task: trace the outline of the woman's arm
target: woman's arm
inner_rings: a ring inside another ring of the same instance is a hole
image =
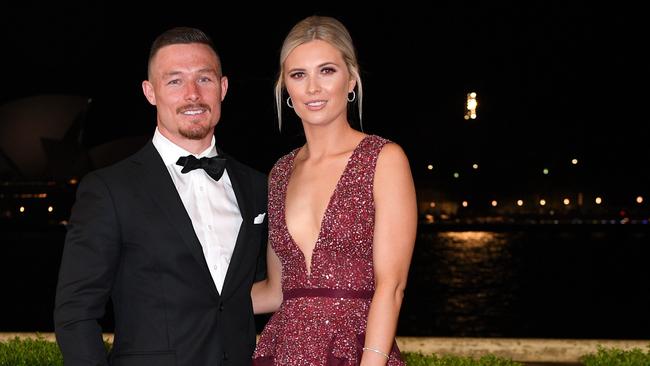
[[[378,157],[374,181],[375,219],[373,254],[376,290],[370,306],[365,342],[361,365],[386,365],[387,359],[383,354],[390,354],[395,336],[398,317],[403,297],[416,236],[417,218],[417,207],[415,190],[408,161],[403,151],[398,145],[391,143],[384,146]]]
[[[270,242],[267,246],[267,279],[254,283],[251,292],[254,314],[259,314],[275,312],[279,309],[283,298],[281,286],[281,263],[279,259],[272,248]]]

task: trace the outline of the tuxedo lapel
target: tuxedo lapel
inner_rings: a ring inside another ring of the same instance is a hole
[[[213,295],[218,296],[218,292],[210,274],[203,252],[202,246],[195,232],[190,218],[175,187],[167,169],[162,159],[152,143],[150,142],[143,148],[134,161],[142,165],[139,168],[141,179],[139,180],[144,186],[144,190],[150,193],[151,198],[158,206],[161,212],[165,214],[169,220],[171,226],[175,228],[180,234],[184,243],[198,263],[204,275],[204,283],[213,291],[210,291]]]
[[[251,220],[252,204],[252,189],[251,182],[247,174],[232,158],[228,158],[226,169],[230,178],[240,212],[242,217],[242,221],[234,249],[226,275],[222,292],[225,296],[229,290],[229,283],[232,282],[234,276],[240,265],[242,258],[246,251],[246,243],[245,243],[248,226],[252,224]]]

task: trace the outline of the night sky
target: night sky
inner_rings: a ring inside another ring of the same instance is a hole
[[[451,185],[453,171],[468,172],[472,163],[479,162],[482,178],[465,188],[497,191],[538,182],[542,167],[549,167],[559,186],[574,179],[589,189],[621,192],[628,189],[647,190],[649,176],[647,93],[644,89],[648,63],[641,56],[645,42],[634,14],[639,10],[618,5],[595,7],[587,1],[560,5],[547,2],[464,4],[448,1],[426,7],[401,1],[397,4],[359,7],[276,3],[263,9],[242,2],[216,11],[215,4],[178,4],[172,7],[150,4],[146,11],[93,2],[78,7],[58,2],[47,5],[2,5],[0,20],[4,87],[0,90],[0,104],[39,94],[66,94],[87,96],[93,99],[87,118],[83,144],[88,148],[125,136],[151,136],[155,123],[155,112],[142,95],[140,84],[145,77],[148,48],[157,34],[173,26],[195,26],[212,35],[231,83],[216,136],[223,149],[259,170],[267,173],[277,158],[303,143],[299,121],[285,110],[285,130],[278,132],[272,96],[279,51],[284,36],[297,21],[311,14],[335,16],[349,28],[358,50],[364,84],[364,130],[397,141],[407,151],[418,185]],[[478,92],[478,120],[463,120],[465,93]],[[580,160],[580,172],[569,171],[568,163],[574,157]]]
[[[64,228],[61,224],[40,230],[33,223],[53,215],[30,209],[53,201],[58,220],[67,220],[73,194],[67,177],[59,186],[42,184],[51,176],[25,183],[7,174],[6,133],[21,144],[16,121],[4,120],[6,107],[24,99],[45,95],[69,95],[92,99],[79,144],[89,151],[124,137],[151,138],[155,127],[155,108],[148,104],[141,91],[150,45],[157,35],[174,26],[198,27],[213,37],[230,83],[216,135],[217,144],[231,155],[266,174],[278,158],[304,143],[298,118],[285,107],[282,133],[278,131],[273,92],[281,43],[293,24],[312,14],[334,16],[347,26],[357,47],[364,87],[364,131],[391,139],[401,145],[410,159],[422,214],[438,196],[449,202],[471,201],[469,209],[457,211],[471,220],[485,213],[526,219],[528,214],[552,215],[562,198],[569,195],[572,207],[557,213],[609,218],[627,215],[647,224],[650,214],[650,134],[648,114],[648,35],[646,14],[619,1],[597,6],[587,1],[482,1],[479,5],[466,1],[436,1],[426,7],[413,1],[386,1],[386,5],[341,5],[335,2],[272,2],[262,8],[255,2],[133,2],[128,6],[90,0],[73,5],[64,1],[4,1],[0,8],[0,57],[2,66],[0,96],[0,182],[13,179],[19,182],[3,186],[3,206],[7,218],[24,200],[29,212],[3,222],[3,247],[0,277],[9,278],[2,293],[23,301],[5,301],[0,306],[0,329],[51,331],[53,299]],[[525,264],[495,261],[497,270],[488,274],[472,259],[467,262],[469,290],[480,306],[456,308],[447,305],[448,294],[466,295],[440,282],[432,293],[429,282],[448,267],[456,285],[458,265],[442,263],[436,247],[426,240],[414,258],[416,296],[427,296],[405,303],[403,314],[414,314],[421,307],[423,316],[408,321],[424,324],[435,315],[437,331],[458,336],[445,327],[446,313],[478,315],[490,323],[493,305],[507,315],[496,331],[512,326],[528,335],[546,337],[647,337],[647,228],[624,231],[611,224],[598,228],[574,225],[571,229],[529,228],[513,237],[513,257]],[[483,281],[509,296],[513,285],[516,296],[524,294],[518,304],[476,293],[476,281]],[[463,119],[466,93],[478,92],[478,120]],[[457,258],[467,261],[467,252],[501,256],[501,252],[470,245]],[[48,200],[21,198],[22,193],[40,193],[47,186]],[[595,195],[604,196],[603,211],[592,210]],[[576,198],[582,194],[592,207],[575,209]],[[553,201],[542,211],[535,201],[543,195]],[[521,212],[513,210],[515,199],[527,200]],[[427,239],[434,226],[420,225]],[[491,199],[499,199],[499,209],[490,208]],[[521,282],[498,282],[511,275]],[[65,152],[53,141],[48,142],[54,151]],[[646,197],[642,206],[633,201],[638,195]],[[442,314],[429,311],[442,303]],[[548,176],[541,175],[543,167],[551,170]],[[31,132],[26,122],[21,130]]]

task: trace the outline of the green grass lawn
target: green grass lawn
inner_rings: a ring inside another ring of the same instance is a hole
[[[0,342],[0,366],[63,366],[63,359],[55,342],[39,339],[22,339],[17,338],[4,342]],[[473,359],[468,357],[450,356],[424,355],[415,353],[404,353],[403,356],[408,366],[524,366],[521,363],[491,355],[484,356],[479,359]],[[586,366],[650,366],[650,344],[647,351],[636,349],[626,351],[615,349],[599,349],[597,353],[591,354],[582,358],[582,363]],[[111,346],[107,342],[107,347]]]

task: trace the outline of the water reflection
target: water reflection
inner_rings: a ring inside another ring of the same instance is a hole
[[[419,308],[421,314],[425,312],[428,305],[430,321],[434,328],[430,332],[454,334],[460,336],[498,336],[507,334],[516,318],[514,303],[517,286],[518,265],[511,251],[512,234],[478,231],[450,232],[427,233],[419,236],[413,265],[412,286],[418,289],[417,297],[422,298],[421,305],[412,305]]]
[[[435,256],[437,263],[435,273],[441,287],[438,312],[450,320],[448,325],[451,332],[461,335],[473,335],[477,334],[502,335],[511,324],[511,319],[514,314],[513,301],[516,290],[514,278],[517,272],[515,262],[504,233],[489,232],[448,232],[437,234]]]
[[[650,267],[646,264],[650,254],[650,231],[647,226],[618,225],[597,228],[586,226],[566,226],[528,227],[522,230],[478,231],[448,231],[436,226],[423,227],[419,230],[405,298],[400,317],[398,334],[420,336],[450,336],[505,337],[647,339],[650,335],[650,316],[647,310],[650,306]]]

